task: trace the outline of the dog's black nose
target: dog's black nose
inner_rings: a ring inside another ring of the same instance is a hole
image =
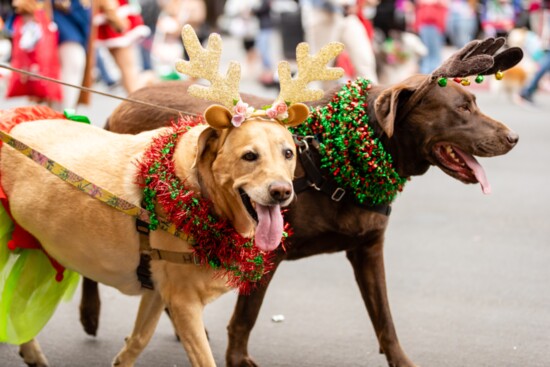
[[[513,146],[515,146],[517,143],[519,139],[519,135],[518,134],[514,132],[510,132],[507,136],[507,139],[509,143]]]
[[[281,202],[286,200],[291,197],[292,193],[292,185],[289,184],[284,182],[273,182],[269,187],[269,192],[271,197],[276,200]]]

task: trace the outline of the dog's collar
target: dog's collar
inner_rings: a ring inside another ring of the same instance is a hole
[[[312,110],[308,122],[294,129],[294,133],[303,136],[315,136],[319,142],[320,168],[328,171],[327,177],[331,177],[342,190],[346,190],[347,194],[355,202],[368,207],[381,205],[390,204],[403,187],[407,180],[399,176],[392,164],[392,158],[375,134],[369,123],[367,95],[371,85],[371,81],[361,78],[349,82],[338,92],[334,96],[329,103],[325,106]]]

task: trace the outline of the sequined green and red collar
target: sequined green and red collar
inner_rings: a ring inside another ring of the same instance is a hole
[[[369,126],[368,105],[367,98],[371,85],[370,80],[359,78],[349,82],[337,93],[327,105],[314,109],[305,123],[294,129],[293,133],[304,136],[316,136],[319,141],[319,150],[321,157],[321,168],[326,169],[332,174],[336,182],[347,191],[353,194],[358,203],[374,205],[391,203],[403,188],[407,179],[399,176],[392,164],[392,157],[384,148],[381,142],[375,135],[373,129]]]

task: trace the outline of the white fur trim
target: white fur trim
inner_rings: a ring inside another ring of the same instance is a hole
[[[129,46],[142,39],[150,35],[151,32],[148,26],[143,25],[139,25],[132,29],[127,32],[122,36],[104,40],[98,39],[95,41],[98,45],[103,46],[109,48],[120,48]]]
[[[119,18],[126,18],[131,15],[140,15],[141,11],[139,7],[131,4],[127,4],[116,8],[116,12]],[[93,24],[97,26],[102,25],[107,23],[107,19],[104,13],[97,13],[93,18]]]

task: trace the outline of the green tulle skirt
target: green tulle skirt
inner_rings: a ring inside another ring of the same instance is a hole
[[[8,249],[7,244],[11,237],[13,229],[13,223],[2,205],[0,205],[0,342],[19,345],[33,339],[42,329],[49,320],[61,300],[70,300],[79,282],[79,274],[65,269],[63,281],[59,282],[55,280],[56,271],[43,251],[32,249],[19,249],[12,251]]]

